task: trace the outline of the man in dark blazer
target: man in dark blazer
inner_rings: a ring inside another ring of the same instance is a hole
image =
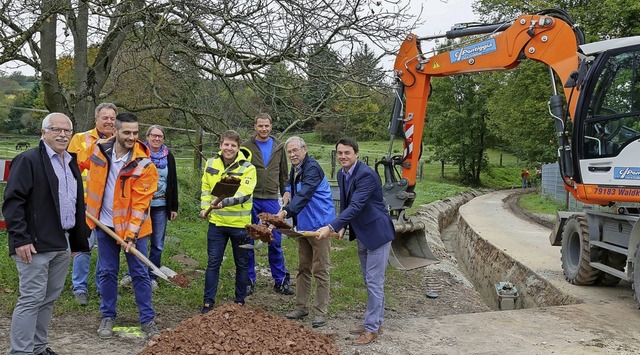
[[[82,180],[75,158],[66,151],[73,133],[72,124],[69,118],[61,113],[52,113],[43,118],[40,145],[13,158],[5,191],[2,211],[5,216],[8,234],[9,253],[15,261],[19,279],[19,297],[13,312],[10,335],[11,354],[55,354],[48,346],[47,330],[51,316],[54,301],[59,297],[64,285],[72,252],[89,251],[88,237],[89,232],[85,222],[85,215]]]
[[[364,345],[369,344],[377,338],[383,323],[385,298],[384,293],[385,273],[392,241],[395,234],[394,227],[383,200],[381,180],[374,170],[358,160],[358,145],[355,140],[348,138],[342,138],[336,145],[337,158],[342,167],[338,172],[337,177],[340,190],[340,214],[328,225],[318,229],[320,239],[327,237],[330,232],[337,231],[343,232],[348,225],[350,240],[357,240],[360,264],[368,294],[367,308],[363,325],[349,332],[359,336],[352,344],[357,345]]]

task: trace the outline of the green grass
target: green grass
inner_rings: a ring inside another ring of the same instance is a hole
[[[199,210],[200,182],[200,172],[193,172],[193,152],[186,147],[176,152],[180,193],[180,213],[177,220],[169,223],[167,231],[168,238],[163,257],[163,264],[179,272],[184,272],[182,265],[173,262],[170,257],[183,253],[197,261],[196,270],[205,270],[207,260],[206,249],[206,237],[207,223],[196,217]],[[363,284],[355,244],[347,241],[332,241],[331,267],[331,292],[330,313],[334,314],[347,310],[362,309],[366,303],[366,289]],[[425,163],[414,187],[418,197],[409,213],[421,205],[458,194],[472,188],[456,181],[457,167],[446,164],[443,178],[440,163]],[[182,289],[163,284],[154,295],[154,305],[159,312],[168,312],[194,314],[202,304],[204,281],[204,274],[200,272],[189,274],[193,279],[191,287]],[[0,315],[10,316],[18,295],[18,279],[14,261],[8,255],[6,232],[0,231],[0,238],[6,241],[0,244]],[[499,152],[489,152],[491,170],[481,176],[486,188],[508,188],[519,185],[519,166],[512,156],[503,153],[503,166],[499,166]],[[78,306],[73,299],[70,273],[65,288],[54,309],[57,314],[81,314],[99,317],[98,304],[92,275],[89,284],[91,297],[89,307]],[[217,304],[232,301],[234,290],[233,257],[228,246],[222,267]],[[309,153],[319,160],[329,176],[331,170],[330,159],[334,144],[319,144],[314,135],[303,135],[309,146]],[[369,157],[369,163],[372,167],[376,160],[386,155],[389,142],[360,142],[360,158]],[[118,304],[119,317],[137,320],[137,311],[131,289],[121,289]],[[297,267],[297,242],[286,237],[283,242],[287,267],[294,278]],[[280,313],[292,309],[294,301],[293,297],[272,306],[271,310]],[[272,293],[270,277],[259,276],[259,292]],[[0,141],[0,152],[10,152],[10,157],[18,153],[14,149],[15,141]],[[267,248],[255,250],[257,263],[264,266],[267,262]],[[389,278],[403,277],[403,272],[389,267],[387,274]],[[399,154],[403,145],[396,143],[392,154]],[[127,269],[123,257],[121,263],[121,277]],[[390,296],[387,300],[391,306],[397,302]],[[182,143],[181,139],[175,138],[171,142]],[[214,151],[210,143],[207,151]],[[32,144],[32,148],[37,142],[36,138]]]
[[[521,196],[518,202],[520,207],[525,210],[533,213],[537,213],[550,214],[555,215],[558,211],[562,211],[566,210],[564,206],[556,201],[550,197],[543,195],[539,193],[528,193]]]

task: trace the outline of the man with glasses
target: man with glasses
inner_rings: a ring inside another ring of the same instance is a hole
[[[291,197],[290,201],[284,200],[285,207],[278,213],[279,217],[291,217],[298,230],[305,231],[314,231],[331,222],[335,216],[335,212],[330,185],[324,171],[316,160],[308,155],[306,145],[303,139],[297,136],[288,138],[285,145],[292,167],[286,189]],[[300,319],[306,317],[309,313],[309,304],[312,292],[312,275],[316,282],[315,298],[311,309],[314,315],[312,322],[312,328],[323,327],[326,323],[330,291],[329,257],[331,245],[330,239],[303,238],[297,238],[298,244],[299,267],[296,279],[296,304],[293,310],[284,315],[289,319]]]
[[[101,103],[96,107],[94,115],[95,119],[95,127],[88,131],[75,134],[69,144],[68,151],[72,153],[77,153],[81,150],[89,146],[99,139],[106,139],[110,137],[114,134],[115,120],[117,113],[117,109],[115,105],[111,103]],[[91,260],[91,249],[87,252],[81,252],[76,254],[73,259],[72,274],[72,282],[75,299],[80,305],[84,305],[88,304],[88,282]],[[95,235],[92,233],[89,240],[90,249],[95,245]],[[86,181],[88,170],[82,172],[82,179]],[[99,287],[97,283],[99,270],[96,269],[96,287],[99,293]]]
[[[82,180],[74,155],[69,154],[66,150],[73,132],[71,120],[63,113],[51,113],[42,120],[41,139],[40,145],[13,158],[6,187],[2,209],[6,221],[10,254],[15,261],[19,279],[19,297],[13,312],[10,334],[11,354],[56,354],[48,346],[48,329],[54,301],[60,296],[66,279],[71,253],[88,251],[88,230],[85,220]]]

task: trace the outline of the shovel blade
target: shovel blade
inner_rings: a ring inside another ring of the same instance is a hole
[[[240,184],[232,184],[226,183],[219,181],[214,186],[211,192],[211,195],[218,197],[226,198],[227,197],[232,196],[236,193],[239,188]]]
[[[260,240],[254,245],[255,244],[244,244],[239,246],[240,248],[247,249],[258,249],[263,247],[264,244],[265,243]]]

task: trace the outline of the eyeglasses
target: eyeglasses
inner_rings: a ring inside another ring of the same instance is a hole
[[[72,135],[74,131],[71,129],[67,129],[56,127],[46,127],[46,129],[52,132],[57,135],[58,135],[63,132],[67,135]]]
[[[163,139],[164,139],[164,136],[163,135],[153,134],[149,134],[148,136],[152,138]]]
[[[295,154],[299,153],[302,149],[303,148],[294,148],[290,150],[287,150],[287,154]]]

